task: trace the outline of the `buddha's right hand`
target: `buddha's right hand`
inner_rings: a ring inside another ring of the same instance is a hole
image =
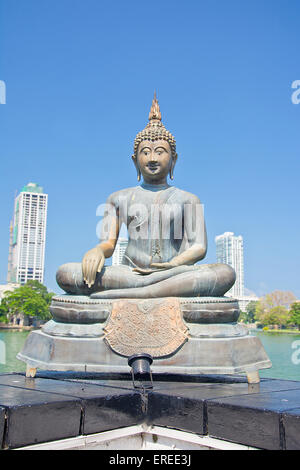
[[[83,258],[82,263],[82,268],[83,278],[89,288],[94,284],[96,278],[96,274],[101,271],[104,265],[105,261],[105,257],[103,252],[100,246],[97,246],[86,253]]]

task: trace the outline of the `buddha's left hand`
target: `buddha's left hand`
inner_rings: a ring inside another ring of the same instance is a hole
[[[141,268],[137,267],[132,270],[135,272],[137,272],[141,274],[149,274],[162,270],[170,269],[176,266],[174,264],[170,262],[165,262],[163,263],[152,263],[150,266],[150,268]]]
[[[170,269],[176,266],[176,265],[171,262],[164,262],[162,263],[153,263],[149,266],[152,268],[159,269]]]

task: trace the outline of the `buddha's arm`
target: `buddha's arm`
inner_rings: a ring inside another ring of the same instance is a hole
[[[102,223],[102,235],[101,237],[102,241],[94,248],[88,251],[84,256],[82,262],[82,267],[83,277],[88,286],[90,287],[94,284],[97,272],[101,272],[105,262],[105,259],[111,257],[114,251],[118,237],[120,228],[119,219],[116,213],[112,215],[107,213],[104,217]],[[105,226],[105,233],[104,235],[103,228]]]

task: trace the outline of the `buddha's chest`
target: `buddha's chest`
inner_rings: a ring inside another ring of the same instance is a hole
[[[127,217],[127,225],[129,236],[133,239],[135,234],[138,238],[150,239],[165,239],[174,238],[174,233],[177,238],[182,238],[182,231],[184,224],[184,209],[183,205],[179,203],[165,202],[164,203],[152,197],[150,201],[139,202],[133,203],[128,206]]]

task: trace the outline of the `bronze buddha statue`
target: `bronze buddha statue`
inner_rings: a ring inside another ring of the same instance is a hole
[[[27,363],[27,376],[34,377],[37,367],[51,370],[115,373],[128,372],[127,358],[135,354],[149,354],[154,358],[153,369],[156,373],[201,374],[225,374],[246,373],[249,383],[259,383],[259,369],[271,367],[271,363],[258,338],[249,335],[248,329],[237,321],[240,313],[237,300],[223,295],[234,285],[236,272],[227,264],[196,264],[206,256],[207,242],[203,208],[198,197],[168,184],[168,174],[172,180],[177,157],[175,140],[161,122],[161,112],[155,95],[145,130],[136,135],[133,158],[139,180],[144,179],[140,185],[118,191],[110,195],[105,206],[100,242],[97,246],[86,253],[81,263],[67,263],[57,270],[57,283],[67,294],[53,297],[50,308],[53,318],[38,331],[33,331],[27,339],[23,349],[16,357]],[[112,256],[123,224],[128,228],[128,245],[121,265],[104,266],[105,259]]]
[[[57,283],[67,294],[86,295],[99,299],[140,298],[223,296],[235,283],[235,272],[230,266],[223,264],[195,264],[206,256],[207,242],[203,208],[197,196],[169,185],[167,181],[168,174],[173,181],[173,173],[177,158],[175,139],[161,122],[161,112],[155,95],[149,115],[149,122],[144,130],[138,133],[135,139],[132,158],[137,171],[138,181],[143,180],[141,185],[120,190],[110,195],[107,201],[107,210],[102,222],[102,233],[100,243],[85,254],[81,263],[69,263],[60,267],[57,273]],[[122,223],[128,227],[128,246],[121,266],[104,266],[105,259],[111,257],[114,251]]]

